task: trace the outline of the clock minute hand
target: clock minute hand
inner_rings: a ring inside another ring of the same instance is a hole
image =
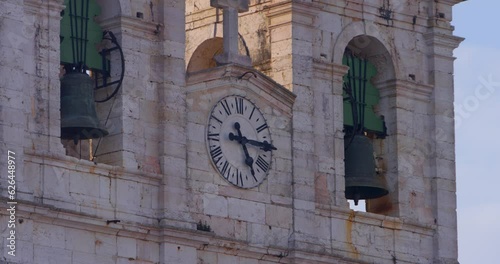
[[[241,144],[245,155],[245,164],[250,167],[251,172],[252,176],[256,176],[253,168],[253,164],[254,160],[253,159],[249,154],[246,145],[246,138],[242,136],[242,134],[240,128],[240,124],[237,122],[235,122],[234,127],[237,131],[238,132],[238,136],[234,135],[233,133],[229,133],[229,138],[231,141],[234,140]]]
[[[277,150],[277,148],[270,143],[266,141],[260,142],[255,140],[247,139],[247,143],[256,146],[261,147],[262,150],[267,151],[273,150]]]
[[[231,140],[235,140],[242,144],[248,144],[246,143],[259,147],[261,147],[262,150],[267,151],[273,150],[277,150],[277,148],[270,143],[266,141],[261,142],[254,140],[248,139],[245,137],[238,136],[231,133],[229,134],[229,139]]]

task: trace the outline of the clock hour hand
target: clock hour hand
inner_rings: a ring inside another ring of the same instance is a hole
[[[234,127],[237,131],[238,135],[236,135],[231,132],[229,134],[229,140],[231,140],[231,141],[235,140],[239,143],[244,147],[244,150],[246,150],[245,143],[246,145],[246,137],[243,137],[240,128],[240,124],[237,122],[235,122]]]
[[[253,167],[253,158],[249,156],[247,156],[245,160],[245,164],[250,167],[251,172],[252,176],[255,176],[255,173]]]
[[[240,124],[237,122],[235,122],[234,125],[234,127],[237,131],[239,138],[243,138],[240,128]],[[238,142],[242,143],[240,139]],[[230,134],[232,134],[231,132]]]

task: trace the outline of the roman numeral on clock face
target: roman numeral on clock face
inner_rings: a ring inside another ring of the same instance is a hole
[[[220,134],[218,133],[212,133],[208,134],[208,140],[215,141],[219,141],[220,139]]]
[[[211,115],[211,119],[212,118],[221,124],[224,123],[222,121],[213,115]]]
[[[269,168],[269,163],[266,161],[260,156],[259,156],[255,164],[264,172],[268,172],[267,171]]]
[[[255,110],[255,108],[254,106],[250,114],[249,119],[250,120],[251,120]]]
[[[243,178],[242,173],[238,170],[237,169],[236,185],[241,186],[239,187],[244,187]]]
[[[231,111],[228,103],[227,100],[223,100],[221,103],[227,115],[231,115],[232,113]]]
[[[211,155],[213,160],[215,161],[218,157],[222,155],[222,150],[220,146],[219,146],[211,150],[210,151],[210,155]]]
[[[244,103],[243,98],[237,97],[235,97],[235,102],[237,113],[243,115],[244,107]]]
[[[219,168],[221,173],[222,173],[223,176],[227,179],[229,177],[230,171],[229,163],[226,161],[225,160],[222,166],[222,168]]]
[[[268,127],[267,123],[265,123],[263,124],[256,129],[259,134],[261,132]]]

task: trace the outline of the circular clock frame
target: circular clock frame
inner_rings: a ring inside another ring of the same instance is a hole
[[[266,179],[272,164],[272,151],[277,149],[272,145],[271,134],[267,122],[260,110],[255,104],[244,96],[236,95],[230,95],[222,98],[214,104],[208,118],[208,122],[206,132],[206,142],[209,159],[219,175],[229,183],[237,187],[247,189],[257,187]]]

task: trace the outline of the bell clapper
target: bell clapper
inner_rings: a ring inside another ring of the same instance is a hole
[[[353,199],[356,207],[357,205],[358,207],[358,203],[361,197],[360,198],[360,194],[358,188],[355,189],[357,190],[355,190]]]

